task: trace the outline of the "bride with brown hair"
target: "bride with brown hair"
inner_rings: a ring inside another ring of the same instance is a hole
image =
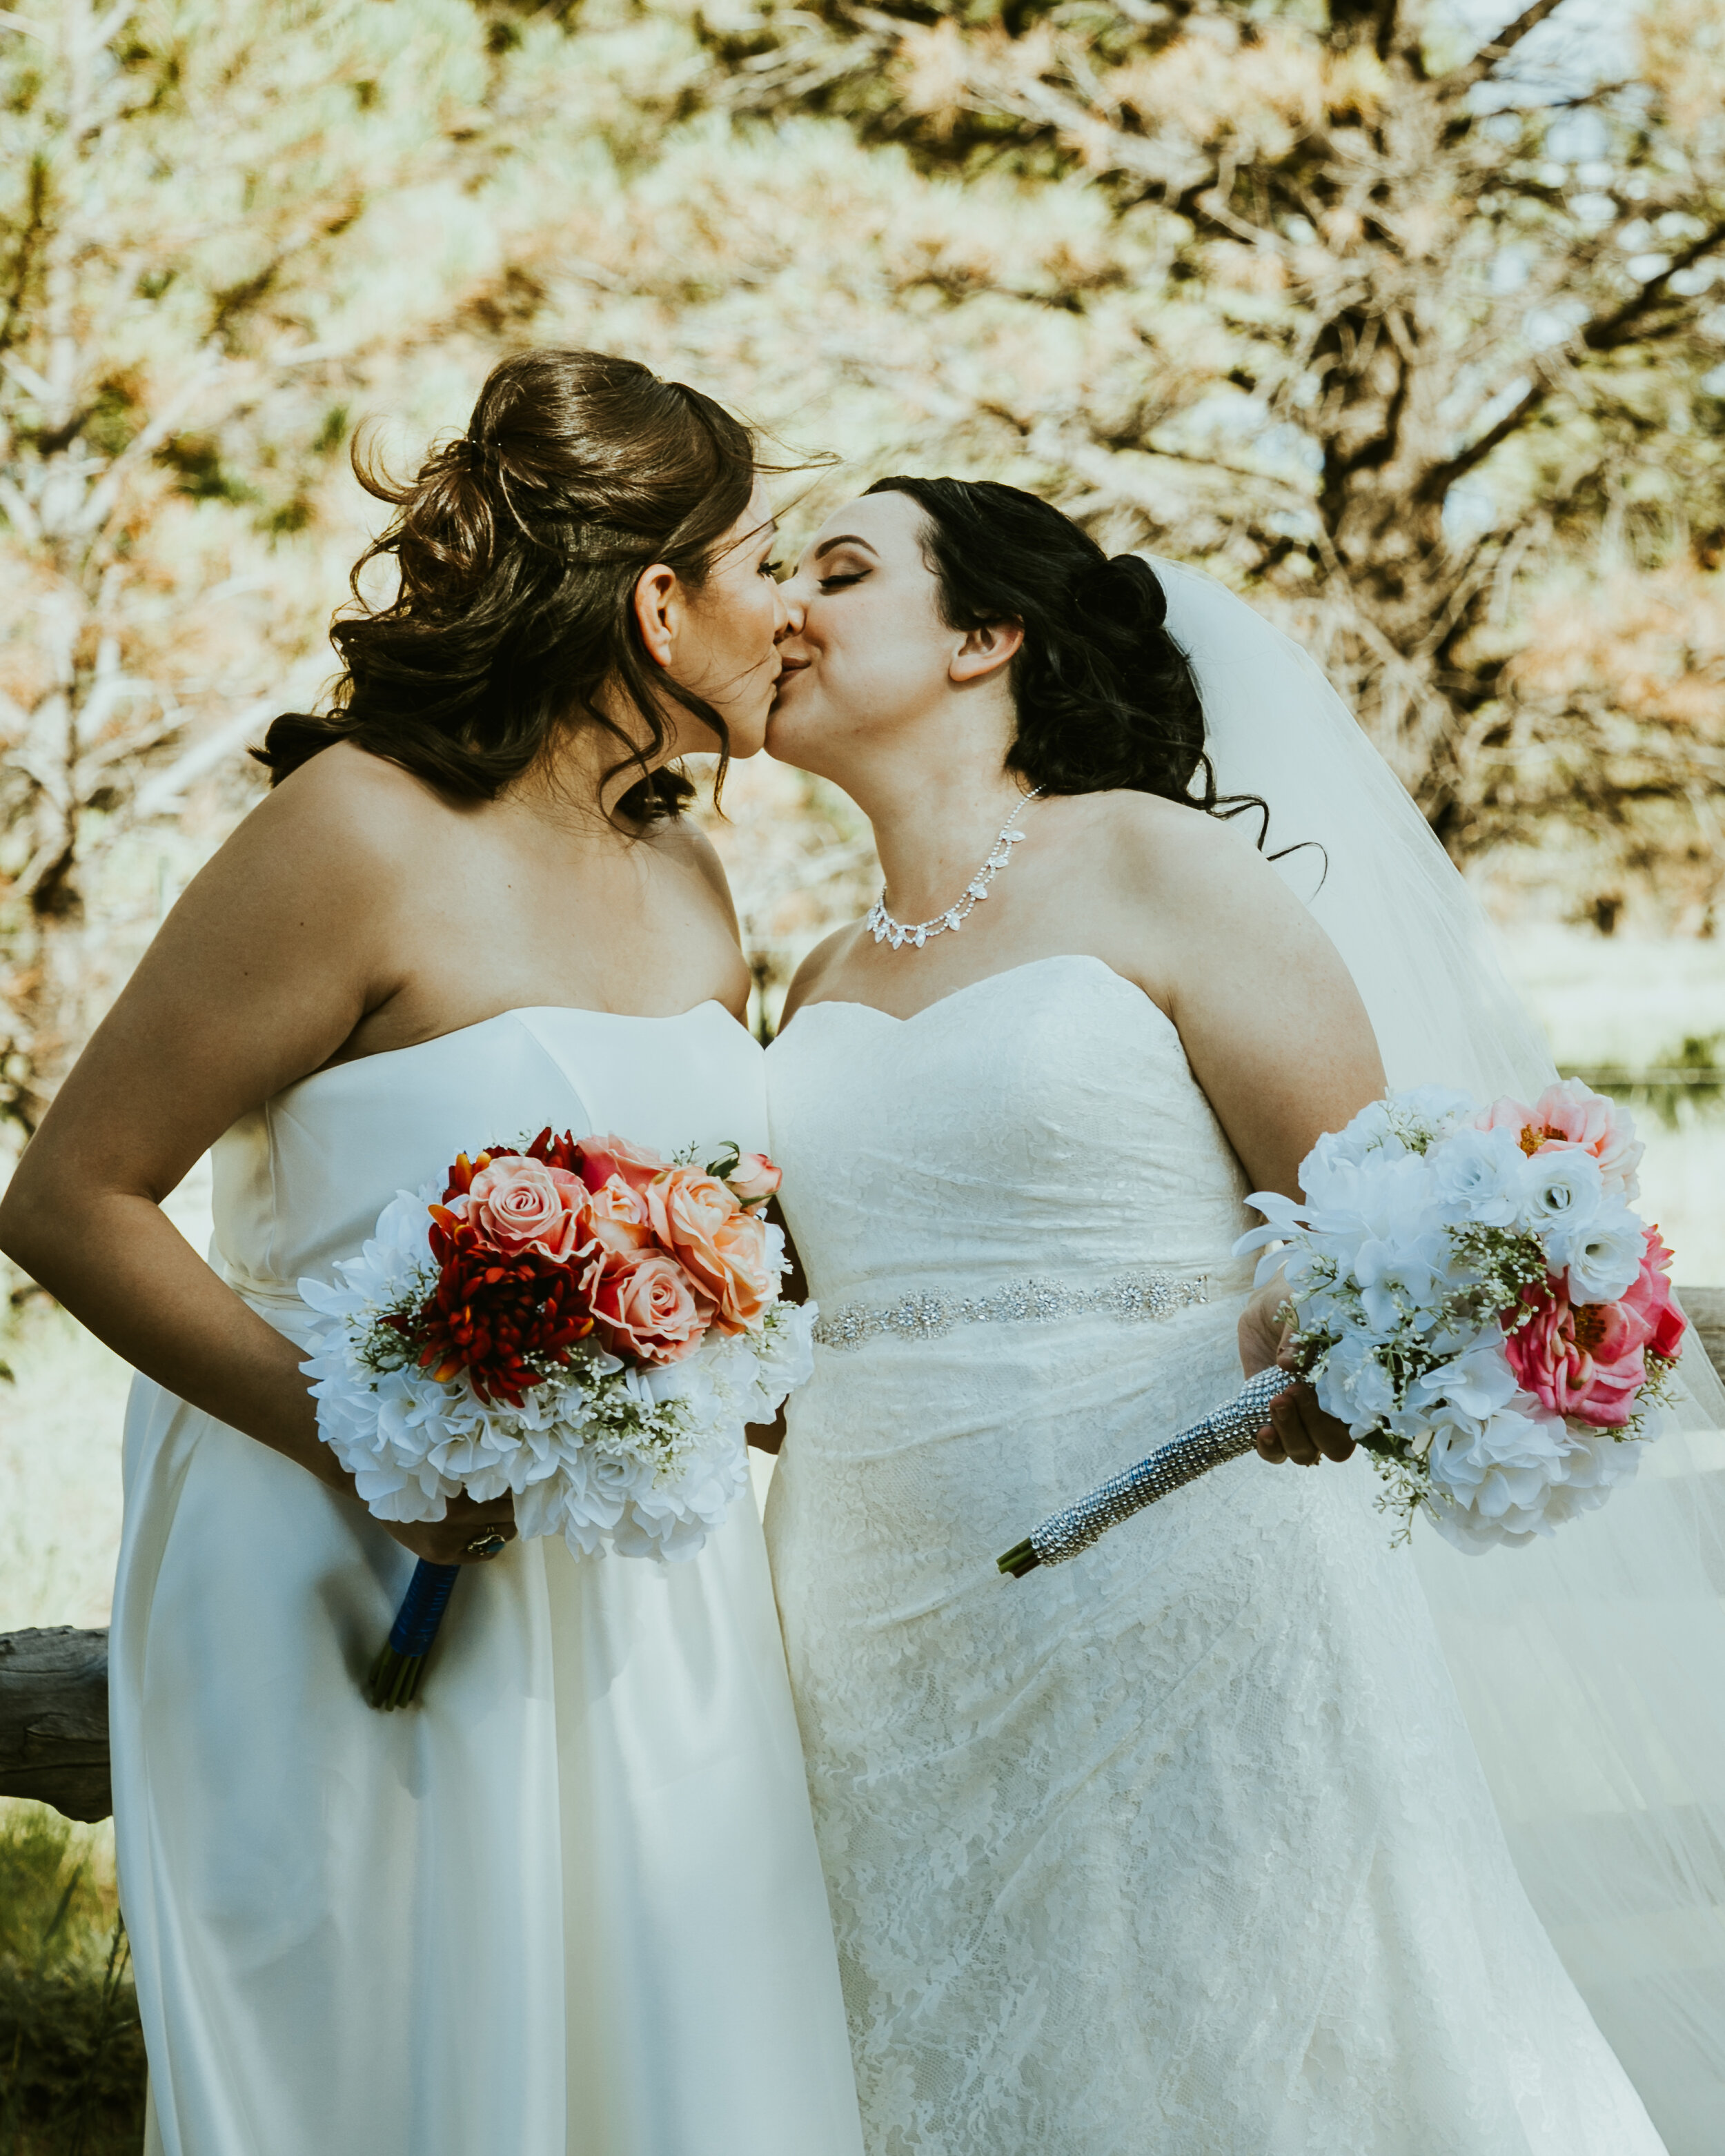
[[[771,572],[772,520],[747,431],[709,398],[618,358],[554,349],[511,358],[486,382],[467,429],[403,487],[371,481],[395,517],[370,554],[399,571],[395,595],[337,621],[344,674],[330,711],[278,719],[262,751],[274,789],[187,891],[28,1147],[0,1214],[5,1249],[135,1367],[110,1671],[116,1839],[153,2088],[150,2147],[189,2156],[854,2156],[860,2143],[830,1931],[758,1520],[745,1499],[692,1562],[575,1561],[557,1541],[516,1541],[508,1505],[457,1502],[436,1526],[374,1520],[321,1442],[301,1363],[310,1317],[295,1284],[359,1248],[382,1204],[489,1134],[611,1129],[662,1150],[765,1144],[760,1050],[740,1023],[750,980],[717,859],[678,814],[691,788],[667,767],[685,749],[752,755],[762,743],[785,615]],[[361,1686],[417,1557],[469,1568],[416,1712],[375,1713]],[[159,1203],[213,1145],[217,1238],[208,1265],[178,1237]]]
[[[767,1529],[834,1914],[870,2156],[1713,2156],[1725,2088],[1724,1479],[1707,1424],[1725,1404],[1697,1357],[1685,1430],[1661,1435],[1633,1483],[1542,1547],[1467,1559],[1426,1530],[1396,1549],[1367,1462],[1304,1387],[1278,1401],[1259,1449],[1168,1496],[1059,1566],[1004,1579],[996,1560],[1040,1522],[1193,1424],[1279,1355],[1281,1290],[1235,1254],[1252,1191],[1296,1193],[1307,1149],[1392,1084],[1534,1099],[1555,1073],[1481,942],[1483,921],[1425,822],[1308,658],[1211,578],[1102,549],[1048,503],[995,483],[889,478],[828,520],[792,579],[770,752],[844,787],[872,821],[886,883],[875,909],[809,953],[768,1058],[772,1141],[787,1219],[820,1306],[814,1378],[791,1402]]]

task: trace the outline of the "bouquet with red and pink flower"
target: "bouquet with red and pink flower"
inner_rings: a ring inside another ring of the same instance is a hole
[[[1251,1198],[1268,1224],[1242,1240],[1241,1250],[1271,1243],[1260,1274],[1285,1270],[1298,1372],[1374,1459],[1404,1517],[1420,1508],[1450,1540],[1467,1550],[1528,1541],[1599,1503],[1637,1466],[1635,1440],[1650,1436],[1686,1328],[1671,1293],[1671,1251],[1632,1209],[1642,1148],[1628,1112],[1574,1079],[1550,1086],[1531,1107],[1507,1097],[1479,1111],[1466,1096],[1430,1088],[1389,1096],[1319,1142],[1301,1168],[1302,1204],[1267,1192]]]
[[[484,1502],[509,1496],[522,1536],[560,1533],[576,1555],[691,1558],[748,1486],[743,1426],[768,1420],[812,1366],[813,1308],[779,1300],[784,1238],[761,1212],[780,1179],[771,1162],[729,1144],[702,1166],[608,1137],[555,1136],[548,1128],[528,1142],[461,1156],[442,1180],[392,1200],[359,1255],[336,1264],[339,1284],[301,1280],[300,1295],[326,1319],[307,1360],[321,1431],[377,1517],[435,1522],[459,1493]],[[372,1683],[377,1705],[409,1701],[458,1568],[421,1564]]]
[[[1627,1112],[1574,1079],[1548,1087],[1532,1108],[1507,1097],[1479,1111],[1466,1096],[1430,1087],[1388,1096],[1319,1142],[1301,1167],[1301,1200],[1259,1192],[1248,1201],[1266,1220],[1235,1245],[1237,1253],[1263,1248],[1259,1281],[1283,1274],[1294,1368],[1260,1371],[1235,1396],[1151,1455],[1045,1521],[998,1562],[1010,1577],[1076,1558],[1113,1526],[1250,1448],[1276,1396],[1302,1378],[1373,1460],[1406,1531],[1417,1511],[1464,1551],[1527,1543],[1600,1503],[1637,1467],[1637,1440],[1651,1435],[1686,1326],[1671,1295],[1669,1250],[1632,1209],[1642,1148]]]

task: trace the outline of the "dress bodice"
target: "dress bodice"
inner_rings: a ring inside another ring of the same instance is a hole
[[[902,1021],[865,1004],[821,1001],[801,1009],[767,1053],[772,1152],[785,1174],[783,1207],[814,1295],[828,1308],[856,1295],[922,1284],[1083,1275],[1143,1267],[1219,1271],[1247,1222],[1243,1172],[1188,1063],[1174,1025],[1141,990],[1094,957],[1066,955],[1032,963],[974,983]]]
[[[439,1175],[460,1152],[529,1138],[543,1127],[615,1133],[668,1152],[731,1138],[749,1150],[766,1144],[761,1050],[720,1004],[710,1002],[675,1016],[654,1019],[552,1006],[513,1010],[405,1049],[367,1056],[310,1075],[243,1116],[216,1144],[213,1161],[216,1254],[235,1286],[261,1301],[289,1300],[300,1276],[329,1277],[335,1260],[356,1253],[391,1198]]]

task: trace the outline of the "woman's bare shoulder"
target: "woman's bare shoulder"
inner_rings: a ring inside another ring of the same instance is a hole
[[[711,839],[686,814],[661,818],[646,826],[641,836],[661,856],[696,873],[719,900],[732,926],[737,933],[734,902],[722,860]]]
[[[1273,866],[1256,844],[1260,820],[1248,810],[1238,817],[1217,816],[1189,804],[1133,790],[1124,789],[1074,798],[1067,805],[1072,813],[1072,834],[1096,872],[1114,889],[1177,910],[1224,901],[1230,910],[1242,903],[1280,907],[1294,903]]]

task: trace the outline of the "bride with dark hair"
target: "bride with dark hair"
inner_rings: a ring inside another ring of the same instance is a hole
[[[870,2156],[1659,2156],[1652,2107],[1683,2156],[1712,2148],[1725,2079],[1725,1758],[1717,1712],[1724,1479],[1676,1433],[1628,1490],[1546,1548],[1470,1562],[1441,1545],[1395,1550],[1365,1464],[1303,1386],[1278,1401],[1258,1450],[1165,1499],[1067,1564],[1003,1580],[995,1560],[1040,1522],[1218,1406],[1281,1351],[1280,1289],[1231,1256],[1252,1189],[1295,1193],[1304,1154],[1391,1082],[1535,1096],[1553,1073],[1481,944],[1471,902],[1423,822],[1306,656],[1209,578],[1101,549],[1046,503],[997,485],[889,478],[828,520],[792,579],[770,752],[840,784],[871,819],[886,880],[880,902],[804,963],[768,1059],[771,1136],[786,1215],[821,1311],[814,1381],[791,1401],[767,1529],[834,1914]]]
[[[611,1131],[667,1152],[765,1143],[760,1050],[741,1023],[750,981],[719,863],[678,812],[691,788],[669,766],[681,750],[753,754],[761,744],[786,616],[772,573],[773,521],[750,434],[711,398],[623,359],[552,349],[509,359],[486,382],[469,425],[403,485],[362,474],[394,517],[370,554],[397,572],[388,598],[337,621],[344,674],[327,712],[278,718],[262,750],[274,788],[186,891],[31,1142],[0,1212],[4,1247],[137,1369],[125,1438],[126,1517],[110,1646],[112,1746],[121,1886],[151,2072],[151,2149],[194,2156],[855,2156],[860,2145],[833,1947],[758,1519],[745,1499],[691,1562],[575,1561],[558,1540],[517,1541],[509,1503],[454,1502],[434,1526],[374,1520],[320,1436],[301,1363],[311,1317],[295,1286],[360,1248],[382,1205],[478,1143],[542,1128]],[[418,1708],[377,1714],[361,1688],[417,1558],[467,1568]],[[177,1235],[159,1203],[213,1145],[216,1237],[208,1266]]]

